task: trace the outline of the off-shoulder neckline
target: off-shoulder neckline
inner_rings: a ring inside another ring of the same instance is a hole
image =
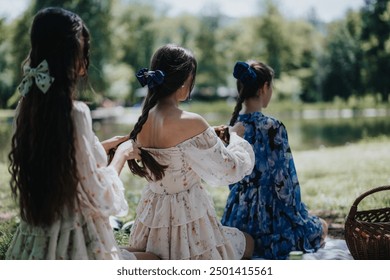
[[[142,147],[143,149],[153,151],[162,151],[176,149],[180,147],[180,146],[185,144],[189,142],[194,140],[196,138],[203,135],[204,134],[208,133],[210,131],[214,131],[214,129],[210,126],[205,129],[205,130],[200,133],[189,138],[179,143],[174,146],[165,148],[158,148],[146,147]]]

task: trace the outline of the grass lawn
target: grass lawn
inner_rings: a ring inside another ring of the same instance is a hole
[[[333,148],[324,148],[316,150],[293,152],[301,187],[302,199],[310,210],[320,215],[331,216],[338,223],[342,223],[356,197],[375,186],[390,185],[390,174],[389,170],[390,162],[390,138],[380,138],[370,139],[354,144]],[[17,222],[16,216],[17,210],[10,194],[8,181],[9,177],[6,164],[0,164],[0,259],[3,259]],[[134,219],[136,206],[145,182],[144,180],[134,176],[125,167],[121,175],[126,187],[126,195],[129,205],[129,214],[121,220],[125,222]],[[385,206],[390,207],[390,194],[385,192],[381,192],[366,198],[359,205],[359,209],[373,209]],[[221,217],[228,192],[228,187],[222,186],[215,188],[208,188],[214,200],[217,213]],[[120,232],[115,235],[119,244],[125,245],[128,239],[127,235]]]

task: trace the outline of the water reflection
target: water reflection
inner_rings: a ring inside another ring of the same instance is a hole
[[[387,117],[362,117],[358,118],[354,118],[350,118],[316,119],[308,120],[288,118],[284,120],[281,118],[288,130],[290,143],[293,151],[316,149],[325,146],[330,147],[344,145],[348,143],[352,143],[369,137],[390,136],[390,123]],[[99,139],[103,140],[116,135],[123,135],[128,134],[132,131],[133,124],[119,124],[111,121],[95,120],[93,126],[95,132]],[[6,162],[10,146],[12,127],[11,122],[5,121],[0,121],[0,162]],[[213,125],[226,123],[230,116],[219,116],[221,117],[210,122]]]
[[[288,120],[284,122],[288,130],[289,134],[290,143],[294,150],[302,150],[315,149],[324,146],[330,147],[344,145],[348,143],[352,143],[364,139],[373,137],[386,136],[390,136],[390,123],[387,117],[380,117],[378,118],[359,118],[343,119],[299,120]]]

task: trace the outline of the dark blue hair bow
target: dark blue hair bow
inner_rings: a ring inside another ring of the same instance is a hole
[[[137,72],[136,76],[142,87],[143,87],[148,84],[148,88],[151,89],[163,83],[164,79],[164,75],[165,76],[163,72],[159,70],[153,71],[149,71],[149,69],[147,68],[143,68]]]
[[[240,62],[235,63],[233,74],[234,77],[239,80],[245,85],[243,86],[249,86],[256,87],[257,85],[257,77],[256,73],[247,63],[238,61]]]

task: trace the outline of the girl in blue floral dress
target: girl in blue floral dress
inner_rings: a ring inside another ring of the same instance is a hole
[[[253,147],[256,159],[253,171],[242,180],[229,186],[230,191],[222,219],[223,225],[237,228],[252,235],[255,241],[254,257],[269,259],[286,259],[291,251],[297,250],[305,252],[313,252],[320,248],[327,233],[327,226],[325,221],[315,216],[310,215],[305,205],[301,200],[300,187],[290,147],[288,141],[287,131],[283,123],[272,117],[264,115],[260,110],[267,107],[272,95],[272,88],[273,70],[268,66],[260,62],[251,61],[247,62],[236,62],[233,75],[237,80],[238,99],[230,122],[230,126],[238,121],[243,123],[245,127],[244,137]]]

